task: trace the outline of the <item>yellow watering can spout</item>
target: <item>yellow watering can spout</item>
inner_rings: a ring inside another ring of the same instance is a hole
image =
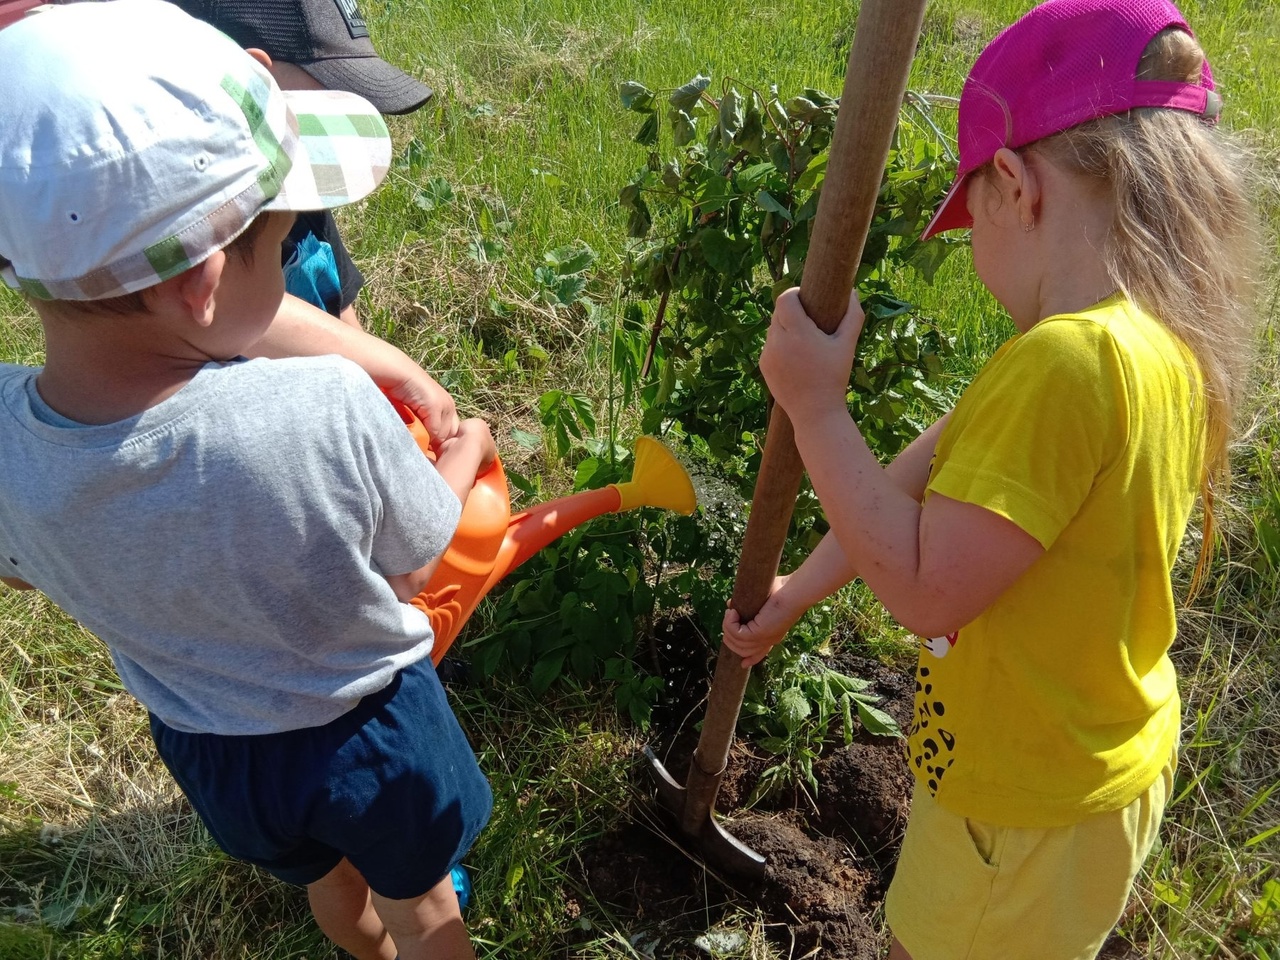
[[[651,437],[643,436],[636,440],[632,480],[615,485],[620,495],[619,513],[642,506],[651,506],[673,511],[687,516],[692,514],[697,504],[696,495],[688,473],[665,446]]]
[[[652,506],[690,515],[697,503],[690,477],[674,456],[657,440],[642,436],[636,442],[632,480],[549,501],[512,516],[505,474],[498,459],[478,477],[464,507],[455,535],[427,586],[410,602],[430,616],[435,636],[432,659],[438,664],[482,598],[503,578],[539,550],[574,527],[601,514]],[[425,455],[434,460],[425,428],[411,410],[392,401]]]

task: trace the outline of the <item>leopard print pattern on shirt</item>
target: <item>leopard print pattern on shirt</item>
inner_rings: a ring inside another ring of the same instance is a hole
[[[930,669],[923,654],[917,669],[914,718],[907,736],[907,759],[915,770],[926,774],[923,778],[932,796],[936,797],[944,775],[954,762],[955,736],[941,724],[945,723],[946,704],[934,694]],[[947,649],[954,645],[955,640],[948,637]]]

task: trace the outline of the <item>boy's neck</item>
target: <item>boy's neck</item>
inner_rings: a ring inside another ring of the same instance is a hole
[[[42,314],[46,343],[46,362],[35,383],[43,401],[55,412],[77,422],[94,425],[111,423],[127,419],[163,402],[181,390],[211,358],[168,336],[145,318],[125,317],[48,318]]]

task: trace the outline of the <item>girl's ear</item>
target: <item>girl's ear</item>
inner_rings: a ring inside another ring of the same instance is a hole
[[[993,156],[992,164],[1003,196],[1012,203],[1019,220],[1026,231],[1034,229],[1040,213],[1041,191],[1041,179],[1026,156],[1008,148],[1002,148]]]
[[[213,323],[214,315],[215,295],[220,284],[227,257],[225,250],[218,250],[195,267],[174,278],[176,284],[174,292],[181,304],[183,312],[187,314],[200,326],[207,327]]]

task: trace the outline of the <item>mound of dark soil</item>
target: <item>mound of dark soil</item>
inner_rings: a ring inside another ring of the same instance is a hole
[[[765,769],[775,760],[737,741],[715,803],[727,831],[767,859],[766,876],[756,884],[720,874],[704,865],[696,850],[681,851],[671,824],[652,805],[649,823],[622,822],[581,853],[584,886],[600,901],[632,921],[638,951],[657,958],[706,958],[711,951],[703,934],[734,907],[760,910],[769,935],[789,957],[819,956],[833,960],[872,960],[882,954],[876,920],[905,826],[911,782],[900,740],[859,734],[850,745],[829,746],[814,768],[820,788],[813,798],[798,792],[744,808]],[[703,712],[712,653],[692,628],[676,622],[671,632],[660,626],[657,654],[669,696],[655,713],[654,750],[675,779],[683,783]],[[883,706],[906,729],[913,707],[913,677],[874,661],[845,656],[830,665],[839,671],[871,680]]]

